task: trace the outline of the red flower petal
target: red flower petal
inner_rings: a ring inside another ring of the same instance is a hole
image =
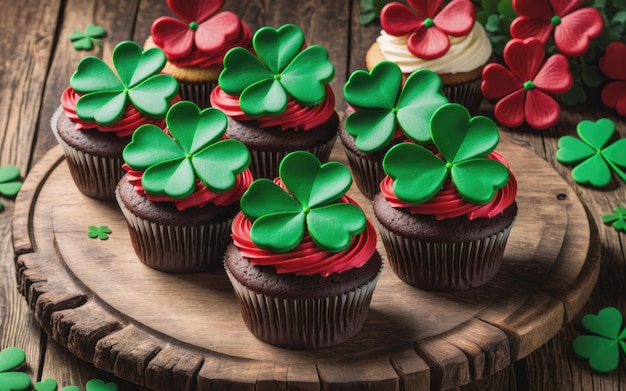
[[[603,88],[601,95],[601,99],[604,105],[610,108],[616,108],[619,114],[626,117],[626,82],[622,81],[616,81],[608,84]]]
[[[451,2],[438,14],[433,19],[435,26],[449,35],[456,36],[463,36],[468,34],[472,29],[474,25],[476,16],[476,11],[474,5],[468,0],[457,0]]]
[[[617,102],[616,106],[616,110],[620,116],[626,117],[626,94],[623,94]]]
[[[159,17],[152,25],[151,30],[151,34],[156,45],[163,49],[169,59],[175,59],[184,57],[190,54],[193,48],[194,35],[193,32],[186,23],[170,17]]]
[[[443,56],[448,50],[450,46],[449,36],[436,27],[428,28],[424,27],[410,35],[407,44],[408,50],[417,57],[428,60],[434,59]]]
[[[550,0],[554,14],[562,18],[566,15],[579,8],[583,4],[584,0]]]
[[[485,98],[490,99],[498,99],[510,94],[515,91],[523,88],[523,82],[521,81],[512,73],[506,68],[500,64],[494,63],[489,63],[483,69],[482,74],[481,91]]]
[[[195,42],[198,50],[209,54],[223,51],[228,41],[236,37],[240,30],[240,21],[237,15],[229,11],[225,11],[218,14],[206,21],[200,24],[195,35]]]
[[[510,32],[512,37],[524,39],[533,37],[539,39],[544,44],[548,41],[553,31],[554,27],[549,20],[538,19],[534,18],[518,17],[510,24]]]
[[[541,68],[544,58],[544,45],[538,39],[532,38],[523,40],[519,39],[513,39],[508,42],[504,49],[504,59],[509,68],[518,78],[524,82],[529,80],[533,80]]]
[[[443,0],[408,0],[408,3],[424,17],[427,18],[433,18],[438,12],[441,8],[444,2]]]
[[[561,19],[561,24],[556,26],[554,35],[555,43],[559,51],[565,55],[571,57],[576,57],[585,53],[588,49],[590,44],[590,40],[597,38],[602,32],[604,24],[601,14],[594,8],[587,7],[573,12]]]
[[[216,13],[223,7],[225,0],[212,0],[208,1],[204,0],[167,0],[167,4],[170,9],[173,12],[188,23],[194,21],[201,23]]]
[[[388,4],[382,9],[380,19],[382,28],[389,34],[396,36],[403,36],[411,33],[422,27],[424,18],[405,5],[400,3],[392,3],[394,2]]]
[[[516,127],[521,125],[524,121],[524,103],[527,90],[521,89],[501,99],[494,107],[494,114],[498,122],[507,127]]]
[[[548,21],[554,16],[554,12],[548,0],[513,0],[512,3],[514,9],[519,16],[531,19],[542,19]]]
[[[560,114],[560,109],[559,105],[552,97],[537,89],[533,89],[528,91],[527,90],[524,112],[527,122],[533,129],[545,129],[555,125],[558,121]]]
[[[573,78],[569,70],[569,61],[564,55],[556,54],[548,58],[541,69],[533,80],[536,87],[547,93],[555,95],[564,94],[572,88],[573,84]]]
[[[613,42],[606,47],[604,55],[599,59],[599,66],[602,72],[608,77],[612,79],[626,81],[626,43],[620,42]]]

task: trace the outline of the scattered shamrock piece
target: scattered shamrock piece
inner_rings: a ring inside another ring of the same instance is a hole
[[[420,70],[412,73],[402,86],[402,73],[399,67],[394,63],[385,61],[378,64],[369,72],[360,70],[353,73],[344,87],[344,95],[349,104],[353,106],[356,111],[350,114],[345,123],[346,131],[356,137],[356,144],[358,149],[365,152],[372,152],[380,150],[391,142],[398,124],[408,138],[416,142],[427,143],[431,141],[429,122],[432,115],[439,107],[448,102],[447,98],[443,95],[441,79],[433,72],[429,70]]]
[[[446,104],[437,110],[432,117],[430,125],[433,141],[440,152],[441,158],[422,146],[410,143],[397,144],[388,151],[383,160],[383,169],[394,180],[393,189],[398,198],[408,203],[418,204],[432,198],[440,189],[447,178],[451,179],[461,196],[470,203],[482,205],[491,202],[497,190],[505,186],[509,178],[509,169],[501,163],[486,156],[495,149],[499,141],[499,132],[496,125],[491,119],[481,116],[471,117],[466,108],[458,104]]]
[[[256,55],[241,47],[231,49],[224,58],[224,69],[219,77],[219,85],[228,94],[238,96],[241,109],[247,114],[254,117],[264,115],[278,115],[286,109],[289,95],[300,104],[307,106],[317,105],[323,101],[326,95],[326,86],[334,76],[334,65],[329,61],[326,49],[318,45],[312,45],[302,49],[305,43],[304,35],[300,27],[287,23],[278,29],[263,27],[254,34],[253,45]]]
[[[582,320],[583,327],[596,335],[585,335],[577,337],[573,343],[574,352],[580,357],[589,359],[589,364],[592,369],[599,372],[609,372],[615,370],[619,364],[620,348],[626,355],[626,329],[622,325],[622,315],[620,311],[613,307],[608,307],[599,311],[597,315],[589,314],[585,315]]]
[[[30,389],[31,383],[29,376],[25,373],[14,371],[25,363],[26,356],[24,350],[14,347],[9,347],[0,351],[0,391],[20,391]]]
[[[93,226],[89,226],[88,237],[93,239],[98,238],[101,240],[106,240],[108,239],[108,235],[112,233],[112,231],[106,226],[95,226],[91,225]]]
[[[103,125],[111,125],[121,118],[129,100],[143,115],[161,119],[166,113],[171,101],[178,91],[178,83],[171,75],[159,74],[166,62],[166,57],[161,49],[153,48],[144,51],[136,42],[126,41],[117,45],[114,49],[112,55],[113,64],[117,74],[112,70],[99,58],[92,56],[84,57],[79,64],[75,73],[70,77],[70,84],[73,89],[82,95],[76,105],[77,114],[83,120],[96,122]]]
[[[556,152],[556,160],[563,164],[577,165],[571,172],[573,180],[580,184],[588,184],[594,187],[603,187],[609,185],[611,178],[611,168],[622,180],[626,181],[626,143],[626,139],[620,139],[611,144],[606,146],[613,135],[615,130],[615,125],[611,120],[604,118],[594,122],[587,120],[581,121],[576,128],[580,139],[570,135],[560,137],[558,144],[559,148]]]
[[[103,38],[106,34],[104,27],[98,25],[90,24],[86,28],[84,33],[78,30],[73,30],[70,34],[69,38],[72,43],[73,47],[77,50],[92,50],[93,45],[102,46],[101,42],[98,38]]]
[[[147,193],[154,195],[165,195],[176,199],[185,198],[194,192],[197,177],[209,189],[216,192],[226,192],[236,184],[236,175],[244,171],[250,163],[250,156],[247,148],[235,139],[222,139],[227,126],[227,119],[224,113],[214,108],[208,108],[201,111],[193,102],[181,101],[172,106],[166,116],[166,121],[171,137],[156,126],[151,124],[143,125],[136,130],[131,141],[123,151],[123,159],[134,170],[145,171],[142,176],[142,185]]]
[[[245,216],[253,222],[251,229],[251,240],[259,247],[278,252],[288,252],[295,248],[303,237],[306,229],[316,244],[325,251],[340,252],[349,246],[352,236],[359,234],[365,228],[366,220],[364,213],[360,208],[352,204],[337,202],[351,186],[352,179],[349,169],[340,163],[330,162],[323,164],[312,154],[304,151],[297,151],[289,154],[282,160],[279,169],[279,176],[286,189],[267,179],[259,179],[252,183],[241,199],[241,209]]]
[[[106,383],[99,379],[92,379],[87,382],[86,387],[86,391],[117,391],[117,385],[112,382]],[[52,379],[48,379],[41,382],[36,383],[34,387],[35,391],[58,391],[58,384],[56,380]],[[66,386],[59,391],[80,391],[80,388],[77,386]]]
[[[11,165],[7,165],[0,168],[0,195],[11,198],[16,196],[21,188],[22,184],[19,180],[20,173],[18,167]],[[0,200],[0,212],[4,210],[4,205]]]
[[[602,221],[606,224],[611,224],[614,229],[620,231],[626,231],[626,207],[619,204],[614,210],[613,214],[604,214],[602,217]]]
[[[115,383],[111,382],[107,383],[99,379],[93,379],[89,381],[88,381],[86,385],[86,391],[116,391],[118,387]]]

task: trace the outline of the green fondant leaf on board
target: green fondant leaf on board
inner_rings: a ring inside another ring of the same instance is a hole
[[[115,383],[111,382],[107,383],[99,379],[92,379],[87,382],[86,387],[86,391],[116,391],[118,387]]]
[[[626,329],[623,325],[623,317],[621,313],[617,308],[611,307],[606,307],[599,311],[597,315],[593,314],[587,314],[582,319],[582,323],[583,327],[596,335],[585,335],[577,337],[573,343],[573,349],[578,356],[589,359],[589,364],[592,369],[599,372],[609,372],[615,370],[619,364],[620,346],[623,348],[624,343],[623,339],[626,338]]]
[[[607,224],[611,224],[614,229],[620,231],[626,231],[626,206],[620,205],[614,209],[613,214],[603,214],[602,219],[603,223]]]
[[[29,389],[31,385],[30,377],[24,373],[15,371],[15,370],[24,365],[26,359],[25,352],[21,349],[14,347],[9,347],[0,351],[0,391],[21,391]]]
[[[77,50],[91,50],[94,45],[101,46],[102,44],[98,38],[103,38],[106,34],[104,27],[98,25],[88,24],[84,32],[78,30],[74,30],[70,33],[69,38],[72,43],[73,47]]]
[[[0,195],[11,198],[16,196],[21,188],[22,184],[19,180],[20,172],[16,166],[12,165],[7,165],[0,168]]]
[[[88,237],[93,239],[97,238],[101,240],[106,240],[110,237],[108,235],[112,233],[111,229],[110,229],[106,226],[93,226],[93,225],[88,227]]]

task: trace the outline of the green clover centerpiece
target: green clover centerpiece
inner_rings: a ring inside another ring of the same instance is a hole
[[[78,65],[76,72],[70,77],[70,84],[73,89],[82,95],[76,105],[76,110],[79,117],[86,121],[94,121],[102,125],[111,125],[121,118],[129,100],[138,111],[147,116],[155,118],[161,118],[165,116],[172,100],[178,91],[178,82],[171,76],[159,73],[165,65],[166,59],[164,52],[158,48],[154,48],[143,51],[137,43],[130,41],[124,41],[115,47],[112,54],[112,60],[117,74],[106,65],[100,58],[89,56],[82,59]]]
[[[346,131],[355,138],[357,148],[364,152],[374,152],[380,150],[391,142],[398,125],[410,140],[420,143],[431,143],[431,137],[429,123],[434,112],[448,101],[442,92],[442,82],[438,75],[429,70],[419,70],[411,74],[402,86],[402,73],[397,64],[390,62],[382,62],[373,67],[370,73],[360,70],[353,73],[344,87],[344,95],[347,101],[356,111],[350,114],[345,123]]]
[[[253,182],[241,199],[241,209],[245,216],[253,222],[251,230],[251,240],[260,248],[269,249],[276,252],[288,252],[297,246],[303,238],[306,229],[316,244],[325,251],[338,252],[347,248],[353,236],[359,234],[365,227],[366,219],[362,210],[354,204],[337,202],[349,188],[352,182],[350,171],[340,163],[330,162],[323,164],[312,154],[302,151],[289,153],[282,161],[279,168],[279,176],[287,191],[268,179],[259,179]]]
[[[298,103],[307,106],[317,105],[325,100],[326,92],[325,85],[331,81],[334,75],[334,67],[328,58],[328,52],[322,46],[312,45],[303,50],[305,42],[304,35],[300,28],[290,23],[278,28],[264,27],[255,32],[252,42],[256,55],[241,47],[231,49],[224,58],[224,69],[218,79],[220,87],[228,94],[239,97],[240,106],[243,112],[253,117],[264,115],[278,115],[286,109],[289,95]]]
[[[134,170],[145,171],[142,176],[142,185],[147,193],[158,196],[163,195],[176,199],[185,198],[194,192],[197,178],[209,189],[216,192],[226,192],[236,184],[236,175],[242,172],[248,167],[250,160],[248,149],[238,141],[231,139],[222,139],[227,126],[227,118],[222,112],[214,108],[208,108],[202,111],[193,102],[182,101],[173,105],[167,113],[166,122],[171,137],[158,127],[151,124],[142,125],[134,133],[131,141],[123,150],[123,159]]]
[[[398,198],[408,203],[415,204],[427,201],[437,193],[448,177],[454,183],[460,195],[468,202],[481,205],[490,202],[494,197],[497,190],[505,186],[509,178],[509,170],[505,165],[487,157],[495,148],[499,141],[499,132],[494,122],[489,118],[482,116],[471,117],[466,108],[458,104],[446,104],[437,110],[432,117],[430,127],[433,141],[440,153],[441,158],[422,146],[411,143],[401,143],[391,148],[386,154],[383,160],[383,169],[394,180],[393,189]]]

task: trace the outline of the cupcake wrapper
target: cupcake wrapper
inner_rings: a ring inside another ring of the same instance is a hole
[[[372,295],[379,276],[380,272],[372,280],[352,291],[337,296],[314,299],[295,299],[271,297],[251,290],[235,279],[226,266],[226,271],[236,294],[243,320],[247,327],[255,337],[265,342],[282,347],[312,349],[333,346],[344,342],[358,333],[365,323]]]
[[[105,201],[115,201],[115,189],[119,181],[125,172],[122,168],[123,162],[122,158],[116,158],[102,157],[80,151],[67,144],[58,134],[56,126],[59,117],[63,109],[60,107],[54,114],[51,121],[51,128],[56,139],[63,149],[69,169],[74,182],[79,190],[86,195],[93,198]]]
[[[478,78],[468,82],[457,84],[442,85],[444,93],[450,102],[458,103],[466,107],[471,114],[475,115],[478,113],[483,96],[480,87],[482,79]]]
[[[451,291],[464,290],[480,286],[492,279],[500,268],[507,240],[513,225],[512,222],[507,228],[495,234],[474,241],[445,243],[420,241],[399,236],[385,228],[382,224],[378,224],[381,235],[388,257],[388,261],[393,272],[402,280],[411,285],[425,290],[444,291]]]
[[[221,222],[199,226],[171,226],[148,221],[136,216],[127,208],[116,192],[118,203],[127,222],[132,243],[135,251],[141,262],[150,267],[161,271],[173,273],[193,273],[207,271],[221,266],[225,250],[230,241],[230,230],[232,217]]]
[[[354,180],[358,188],[369,200],[373,200],[374,196],[380,191],[380,183],[385,175],[382,165],[382,161],[379,161],[362,158],[355,154],[347,148],[343,147],[352,172]]]
[[[182,100],[188,100],[196,103],[201,110],[207,108],[211,106],[210,101],[210,97],[211,91],[217,86],[217,82],[194,83],[182,82],[179,81],[179,94]]]

